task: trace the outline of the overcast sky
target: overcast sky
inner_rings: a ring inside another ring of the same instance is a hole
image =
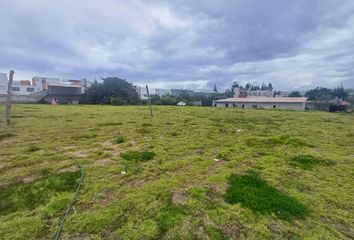
[[[277,90],[307,89],[318,86],[333,87],[341,83],[346,87],[354,87],[354,0],[206,0],[202,1],[180,0],[166,1],[140,0],[0,0],[0,72],[7,72],[11,69],[15,69],[17,79],[29,79],[36,75],[52,77],[79,79],[84,78],[91,79],[109,76],[119,76],[140,85],[149,84],[154,87],[175,88],[187,88],[197,90],[211,90],[215,82],[220,90],[230,86],[233,81],[241,83],[251,82],[258,83],[271,81]]]

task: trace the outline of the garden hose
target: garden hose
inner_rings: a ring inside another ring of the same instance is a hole
[[[83,182],[84,176],[84,172],[82,164],[78,161],[79,160],[74,159],[79,166],[80,167],[80,171],[81,175],[79,183],[77,188],[70,205],[67,209],[63,217],[57,230],[55,234],[55,240],[59,240],[61,235],[62,230],[65,222],[68,216],[70,211],[73,207],[75,203],[79,192]]]

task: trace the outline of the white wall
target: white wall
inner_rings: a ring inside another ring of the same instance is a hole
[[[12,86],[12,94],[15,95],[29,95],[35,92],[36,92],[36,90],[35,86],[29,85],[22,85],[16,82],[14,82]],[[30,89],[33,89],[33,91],[30,91]]]
[[[226,107],[228,104],[228,107],[242,108],[248,109],[257,108],[273,109],[275,105],[275,109],[279,109],[298,110],[305,110],[305,103],[244,103],[240,102],[238,103],[232,102],[228,102],[230,103],[222,102],[224,103],[214,103],[214,107],[216,105],[216,107]]]

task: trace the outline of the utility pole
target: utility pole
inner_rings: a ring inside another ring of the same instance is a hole
[[[11,109],[12,99],[12,86],[13,82],[14,70],[11,70],[9,75],[9,79],[7,92],[6,109],[6,120],[7,124],[10,124],[11,112],[10,114]]]
[[[153,117],[153,114],[151,105],[151,101],[149,92],[148,85],[146,85],[147,97],[148,95],[148,101],[150,108],[151,117]]]

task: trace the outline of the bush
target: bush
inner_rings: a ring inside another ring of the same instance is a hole
[[[122,98],[118,97],[113,97],[111,100],[111,104],[114,105],[124,105],[125,103],[125,102]]]

